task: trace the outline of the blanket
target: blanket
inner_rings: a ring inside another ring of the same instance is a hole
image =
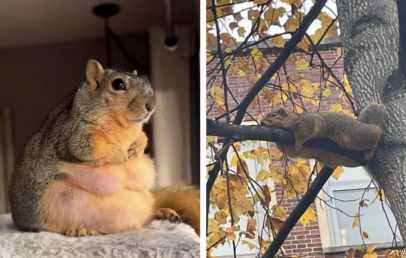
[[[17,257],[26,258],[48,257],[62,258],[118,257],[137,257],[187,258],[200,257],[199,237],[191,227],[185,224],[173,224],[167,221],[161,221],[155,220],[145,228],[136,232],[128,232],[110,235],[90,236],[76,238],[66,237],[59,234],[46,232],[33,233],[31,232],[19,232],[13,223],[10,214],[0,215],[0,257],[8,258]]]

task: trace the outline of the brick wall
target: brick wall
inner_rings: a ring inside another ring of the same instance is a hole
[[[228,86],[232,92],[237,102],[240,102],[246,95],[252,86],[249,81],[250,77],[255,75],[252,71],[248,71],[245,76],[242,76],[228,72],[227,77]],[[343,68],[343,58],[337,58],[337,47],[331,47],[320,51],[326,64],[330,67],[334,65],[333,71],[339,79],[342,79],[344,73]],[[328,97],[323,97],[320,107],[320,112],[326,112],[333,102],[339,103],[343,104],[343,108],[351,109],[348,104],[344,103],[343,98],[339,97],[339,90],[331,85],[332,94]],[[264,101],[264,93],[259,93],[259,105],[255,106],[251,105],[247,111],[255,118],[257,118],[261,112],[264,113],[270,112],[271,108],[268,103]],[[311,67],[307,70],[299,72],[304,79],[311,81],[313,83],[320,82],[321,71],[318,67],[312,68]],[[222,86],[223,79],[221,74],[216,76],[210,75],[207,77],[207,81],[209,82],[208,89],[212,86]],[[291,65],[287,65],[286,70],[288,75],[299,74],[295,64]],[[220,115],[217,108],[213,106],[207,116],[209,118],[214,118]],[[237,106],[230,93],[228,94],[229,106],[229,110],[230,110]],[[296,53],[297,59],[303,58],[308,62],[310,61],[310,57],[303,53]],[[236,65],[241,58],[247,61],[247,57],[236,57],[232,64]],[[208,65],[207,69],[208,71],[214,68],[218,63],[213,62]],[[316,55],[315,55],[312,63],[319,64],[320,62]],[[209,98],[207,102],[207,108],[212,104],[212,99]],[[247,121],[252,120],[252,118],[247,115],[243,118]],[[286,77],[281,72],[281,81],[284,82]],[[291,108],[291,103],[287,102],[286,106]],[[320,86],[323,90],[325,86],[323,82]],[[269,59],[272,62],[275,58],[271,56]],[[312,105],[306,105],[307,109]],[[213,81],[209,79],[216,77]],[[299,101],[298,97],[295,101]],[[320,92],[316,92],[317,95]]]
[[[304,227],[298,222],[289,235],[283,245],[288,255],[297,254],[301,257],[315,258],[332,257],[323,254],[318,221],[311,221],[308,226]],[[244,98],[251,87],[249,78],[255,74],[249,71],[243,76],[236,74],[232,74],[229,72],[227,76],[228,86],[234,95],[228,94],[229,104],[229,110],[235,108],[237,104],[233,99],[234,97],[238,103]],[[334,65],[333,72],[341,79],[343,76],[343,58],[337,59],[337,47],[330,47],[322,50],[320,52],[324,60],[330,67]],[[327,112],[332,103],[340,103],[346,109],[350,109],[350,105],[343,102],[343,98],[339,96],[339,90],[331,85],[331,96],[322,99],[320,106],[316,108],[321,112]],[[261,93],[259,99],[259,105],[249,107],[248,111],[256,120],[261,113],[266,113],[282,105],[271,107],[264,99],[264,94]],[[303,78],[308,80],[313,83],[320,82],[321,71],[317,66],[301,72]],[[211,110],[212,100],[208,98],[207,105],[207,118],[214,118],[220,115],[220,113],[214,104]],[[287,199],[285,196],[281,204],[286,208],[289,215],[297,204],[297,199]],[[209,80],[214,77],[212,75],[208,76],[206,80],[211,83],[207,86],[207,92],[213,86],[222,86],[222,78],[221,73],[215,77],[214,81]],[[295,64],[286,66],[287,75],[299,74]],[[302,53],[296,53],[298,61],[302,57],[309,63],[310,57]],[[281,200],[283,195],[282,191],[277,189],[277,200]],[[208,72],[216,66],[216,62],[212,62],[207,67]],[[242,56],[235,59],[232,64],[237,65],[239,59],[243,58],[247,61],[247,57]],[[320,60],[315,55],[313,63],[319,64]],[[249,115],[244,116],[245,121],[253,120]],[[288,109],[292,108],[292,103],[285,103]],[[281,77],[282,81],[286,78],[283,74]],[[311,108],[311,105],[306,104],[306,108]],[[315,204],[312,204],[312,208],[316,210]],[[324,89],[325,85],[321,84],[321,89]],[[271,56],[270,60],[275,60]],[[300,100],[297,97],[296,101]]]

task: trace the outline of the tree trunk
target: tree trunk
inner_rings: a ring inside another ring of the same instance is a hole
[[[384,190],[398,224],[402,238],[406,240],[406,106],[405,77],[398,69],[398,60],[406,60],[398,55],[406,51],[399,51],[399,31],[405,32],[406,24],[398,23],[398,14],[395,0],[341,0],[337,1],[340,25],[345,54],[344,67],[352,87],[358,108],[362,107],[371,102],[381,102],[386,105],[388,117],[384,134],[372,160],[367,168],[379,184]],[[405,6],[405,0],[398,0],[402,2]]]

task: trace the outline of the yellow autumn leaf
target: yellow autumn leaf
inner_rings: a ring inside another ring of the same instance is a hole
[[[324,165],[322,162],[317,161],[316,166],[317,173],[318,171],[319,173],[322,169]]]
[[[291,54],[287,60],[286,63],[286,65],[290,65],[294,64],[297,60],[297,58],[296,54]]]
[[[303,214],[299,220],[299,221],[303,226],[307,226],[310,220],[311,221],[317,221],[316,214],[315,210],[313,208],[309,207],[304,214]]]
[[[378,258],[378,256],[376,252],[371,252],[373,253],[368,253],[364,254],[363,258]]]
[[[226,217],[227,219],[227,214],[223,211],[218,211],[217,213],[216,211],[214,218],[218,223],[219,224],[226,224],[227,222]]]
[[[279,93],[281,94],[276,94],[273,99],[272,102],[273,105],[277,105],[283,103],[287,100],[288,97],[287,96],[284,92]]]
[[[406,256],[404,250],[388,249],[384,251],[385,257],[388,258],[405,258]]]
[[[218,225],[219,225],[218,221],[212,218],[209,218],[208,227],[208,231],[209,233],[213,232],[217,232],[218,230]]]
[[[362,230],[362,235],[365,240],[370,240],[369,234],[367,232],[363,231]]]
[[[326,33],[325,39],[326,38],[330,38],[338,35],[338,30],[339,28],[337,24],[337,21],[335,22],[334,23]]]
[[[268,8],[268,9],[264,14],[264,19],[267,23],[267,25],[279,25],[279,20],[280,12],[279,10],[275,10],[272,6],[273,5],[269,5]]]
[[[282,36],[275,36],[277,37],[273,37],[271,40],[271,45],[275,47],[278,47],[283,48],[286,42],[285,41]]]
[[[344,86],[347,93],[351,93],[352,92],[352,88],[351,88],[350,84],[345,84],[345,86]]]
[[[208,135],[207,138],[208,141],[211,142],[217,143],[218,139],[218,136],[212,136]]]
[[[374,244],[372,245],[371,245],[368,247],[366,252],[369,253],[370,253],[374,252],[377,246]]]
[[[226,235],[228,239],[234,241],[232,240],[236,240],[236,236],[233,228],[231,227],[230,227],[226,229],[225,232]]]
[[[243,27],[239,27],[237,31],[239,36],[242,37],[244,37],[245,33],[245,28]]]
[[[317,29],[314,34],[315,35],[311,35],[311,38],[313,42],[317,42],[323,37],[325,30],[326,29],[322,27],[322,28]]]
[[[356,212],[352,226],[352,228],[359,227],[360,222],[360,218],[358,212]]]
[[[231,22],[229,25],[229,26],[231,29],[232,30],[239,27],[238,22]]]
[[[268,0],[254,0],[254,3],[259,5],[260,4],[264,4],[268,2]]]
[[[306,97],[310,98],[314,96],[315,89],[314,89],[313,85],[309,84],[304,84],[306,85],[301,85],[301,94]],[[303,99],[304,101],[308,101],[308,99]]]
[[[295,113],[296,113],[300,114],[304,112],[304,110],[300,105],[296,104],[295,105]]]
[[[257,223],[255,219],[249,218],[248,218],[246,231],[248,234],[248,236],[246,237],[253,239],[255,237],[255,233],[253,232],[257,231]]]
[[[259,10],[255,10],[251,9],[248,12],[248,19],[253,21],[254,22],[258,18],[260,13]]]
[[[284,27],[286,32],[294,32],[297,28],[299,25],[299,21],[295,18],[292,16],[285,22]]]
[[[241,13],[240,12],[235,14],[234,15],[234,19],[237,21],[241,21],[243,19]]]
[[[213,60],[214,56],[210,53],[206,53],[206,62],[209,62]]]
[[[330,107],[330,112],[337,112],[337,113],[343,110],[341,104],[335,103]]]
[[[301,58],[303,59],[299,59],[296,63],[296,66],[299,71],[307,70],[309,67],[309,63],[304,60],[306,59]]]
[[[253,248],[259,249],[259,247],[255,244],[247,240],[242,240],[242,242],[241,240],[242,244],[247,244],[249,246],[250,250],[255,249]]]
[[[271,152],[271,153],[274,160],[280,160],[283,155],[283,154],[280,150],[276,149]]]
[[[347,115],[355,118],[355,116],[352,110],[341,110],[340,113],[343,113]]]
[[[256,181],[264,181],[268,179],[270,175],[271,174],[267,171],[263,169],[262,168],[256,178]]]
[[[233,142],[233,145],[237,152],[239,152],[241,150],[241,146],[239,142],[235,142],[234,144]]]
[[[235,166],[236,168],[238,160],[238,156],[235,154],[234,154],[231,161],[230,165],[233,166]]]
[[[379,200],[381,201],[386,199],[385,194],[383,189],[378,188],[378,189],[375,190],[375,197]]]
[[[337,180],[338,180],[338,179],[342,172],[343,174],[344,170],[342,166],[338,166],[334,171],[332,175],[333,178]]]
[[[273,216],[280,219],[281,220],[285,221],[287,217],[286,215],[286,211],[284,207],[282,205],[278,205],[273,214]]]
[[[257,48],[254,48],[253,50],[252,48],[251,55],[254,59],[257,59],[261,57],[262,56],[262,52]]]
[[[307,37],[303,37],[301,41],[299,42],[298,46],[301,50],[302,49],[306,51],[309,51],[310,42],[308,38]]]
[[[337,52],[337,56],[340,57],[342,56],[343,52],[342,51],[342,47],[338,47],[336,51]]]

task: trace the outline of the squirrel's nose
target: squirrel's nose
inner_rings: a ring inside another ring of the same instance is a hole
[[[266,125],[265,122],[262,121],[260,124],[262,125]]]
[[[145,105],[147,111],[150,112],[151,112],[155,109],[156,105],[156,101],[154,100],[148,100]]]

